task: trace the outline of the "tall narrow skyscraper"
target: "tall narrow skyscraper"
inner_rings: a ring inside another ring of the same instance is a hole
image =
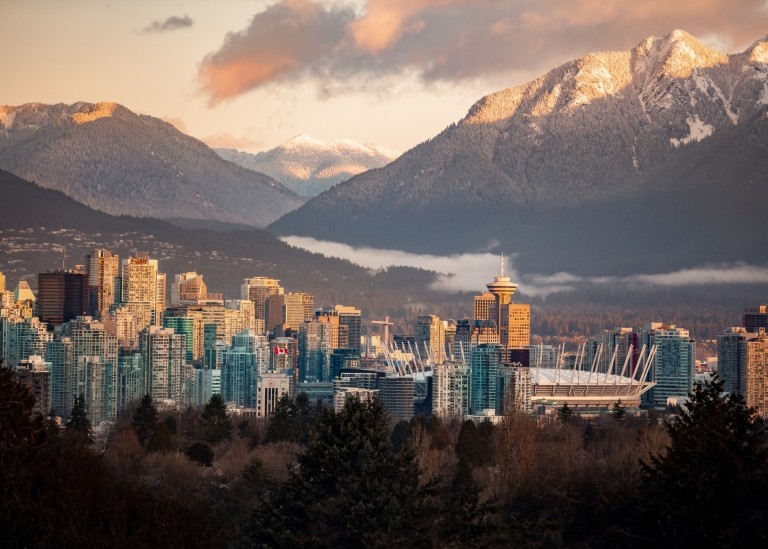
[[[116,284],[119,279],[119,271],[120,265],[118,255],[103,249],[98,249],[85,256],[85,264],[88,280],[88,314],[97,318],[105,318],[111,305],[116,303]]]

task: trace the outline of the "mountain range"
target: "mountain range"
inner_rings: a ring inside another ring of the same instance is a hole
[[[381,169],[364,172],[318,196],[269,226],[273,232],[377,247],[443,254],[492,248],[514,254],[517,267],[529,272],[561,272],[608,275],[673,270],[708,263],[743,261],[765,264],[768,235],[760,228],[768,195],[768,42],[762,38],[742,53],[727,55],[711,49],[681,30],[665,36],[646,38],[630,51],[597,53],[569,62],[526,84],[494,93],[479,100],[463,119]]]
[[[363,172],[382,167],[398,157],[400,153],[378,145],[364,144],[348,139],[339,139],[322,141],[303,134],[295,137],[283,144],[268,151],[253,154],[233,149],[214,149],[222,158],[248,169],[266,174],[280,182],[300,196],[311,197],[316,196],[337,184]]]
[[[154,117],[139,115],[116,103],[77,103],[72,105],[27,104],[20,106],[0,106],[0,167],[46,188],[62,191],[77,201],[107,213],[160,218],[189,218],[263,227],[305,201],[268,176],[248,170],[222,159],[203,143],[180,132],[170,124]]]

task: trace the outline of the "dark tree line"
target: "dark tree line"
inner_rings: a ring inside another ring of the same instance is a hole
[[[66,432],[79,430],[74,423],[61,429],[32,414],[33,398],[8,369],[0,369],[0,532],[5,547],[93,545],[272,547],[406,546],[421,547],[596,547],[763,546],[768,532],[768,509],[761,503],[768,488],[766,424],[738,398],[722,395],[720,381],[697,385],[688,406],[664,425],[654,417],[634,417],[617,404],[611,414],[592,422],[567,413],[544,425],[523,414],[508,415],[499,425],[420,418],[392,426],[380,401],[349,400],[338,414],[307,400],[283,398],[270,425],[232,420],[222,403],[212,400],[204,411],[169,415],[159,414],[148,396],[141,399],[131,416],[118,421],[104,453]],[[169,448],[151,446],[157,431],[169,433]]]

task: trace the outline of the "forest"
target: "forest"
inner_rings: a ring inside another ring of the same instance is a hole
[[[696,385],[689,404],[675,418],[631,414],[617,403],[610,414],[591,420],[579,418],[566,408],[545,423],[528,414],[512,413],[497,425],[420,417],[393,425],[380,402],[350,399],[337,414],[300,394],[295,400],[283,397],[270,421],[243,420],[229,416],[222,400],[216,394],[202,411],[162,414],[147,395],[116,421],[106,440],[94,442],[82,400],[77,399],[71,421],[63,427],[31,413],[34,398],[9,369],[0,368],[0,533],[5,547],[135,546],[280,547],[478,547],[501,546],[538,547],[764,546],[768,529],[768,510],[763,503],[768,483],[766,425],[739,397],[722,394],[719,380]]]

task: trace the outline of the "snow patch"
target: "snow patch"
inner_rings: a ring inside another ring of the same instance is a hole
[[[714,91],[715,95],[723,102],[724,108],[726,113],[733,125],[738,125],[739,116],[733,111],[730,99],[725,97],[725,96],[718,86],[710,79],[700,74],[699,70],[694,70],[693,79],[698,89],[707,96],[711,96],[710,89]],[[692,106],[695,105],[695,101],[692,95],[691,100]]]
[[[693,117],[689,117],[687,120],[690,130],[688,137],[680,139],[672,138],[670,139],[670,143],[676,148],[682,145],[686,145],[694,141],[698,142],[712,135],[715,127],[700,120],[699,115],[694,115]]]
[[[0,126],[7,130],[11,129],[13,125],[16,114],[16,111],[0,111]]]

